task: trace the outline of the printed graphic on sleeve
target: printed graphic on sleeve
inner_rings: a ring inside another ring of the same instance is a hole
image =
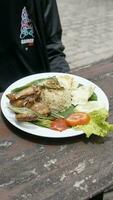
[[[21,27],[20,34],[21,44],[28,44],[28,46],[32,46],[34,43],[34,32],[32,22],[28,14],[26,7],[25,6],[22,10],[21,19]]]

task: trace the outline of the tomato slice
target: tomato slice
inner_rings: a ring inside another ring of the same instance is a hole
[[[67,123],[65,119],[57,119],[53,121],[52,121],[51,125],[51,129],[59,131],[62,131],[68,128],[68,127]]]
[[[77,112],[73,114],[72,114],[66,118],[67,125],[72,126],[81,125],[88,124],[90,120],[90,118],[88,114],[84,112]]]

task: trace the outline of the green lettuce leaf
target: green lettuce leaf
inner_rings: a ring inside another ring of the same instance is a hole
[[[105,109],[99,109],[99,110],[91,112],[90,114],[89,112],[90,119],[91,117],[89,124],[85,125],[80,125],[76,127],[78,128],[84,132],[88,138],[93,134],[99,136],[104,137],[108,135],[108,133],[113,131],[113,124],[110,124],[110,123],[106,121],[108,117],[109,114],[107,110]]]

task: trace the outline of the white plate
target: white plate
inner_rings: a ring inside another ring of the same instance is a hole
[[[83,131],[77,131],[73,129],[70,128],[61,132],[53,130],[46,128],[40,127],[27,122],[23,123],[24,122],[18,122],[15,118],[15,114],[10,111],[10,109],[8,109],[9,101],[7,97],[6,98],[6,94],[10,93],[12,90],[16,88],[24,85],[34,80],[44,78],[55,76],[67,75],[63,73],[41,73],[39,74],[31,75],[21,79],[15,82],[8,87],[3,94],[1,100],[1,109],[6,119],[13,125],[19,129],[23,131],[29,133],[27,134],[32,134],[38,136],[53,138],[62,138],[75,136],[83,134]],[[108,111],[109,109],[109,104],[108,99],[106,95],[101,88],[100,88],[95,84],[90,81],[79,76],[72,75],[68,74],[68,75],[72,76],[81,84],[86,85],[93,84],[95,87],[95,92],[98,98],[98,100]]]

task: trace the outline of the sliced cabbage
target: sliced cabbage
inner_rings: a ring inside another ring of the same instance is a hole
[[[80,112],[87,112],[87,113],[97,110],[104,108],[105,106],[101,104],[97,101],[89,101],[84,104],[78,105],[76,106],[76,110]]]
[[[94,91],[95,87],[92,85],[88,85],[84,86],[81,86],[76,89],[76,90],[71,93],[72,97],[72,103],[74,106],[79,105],[81,105],[87,103],[89,98],[91,97]]]

